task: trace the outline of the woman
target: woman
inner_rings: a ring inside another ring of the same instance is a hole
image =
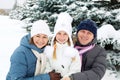
[[[43,51],[45,47],[48,43],[49,38],[51,33],[47,24],[42,20],[37,20],[39,21],[34,22],[31,30],[31,33],[27,35],[22,38],[19,46],[14,52],[11,57],[11,60],[10,58],[11,64],[10,69],[6,78],[6,80],[60,80],[59,77],[60,79],[60,74],[52,72],[47,73],[43,73],[46,65],[45,62],[46,64],[46,58],[43,54]],[[38,63],[41,62],[38,60],[41,60],[42,63]],[[42,65],[43,65],[43,67],[39,66]]]

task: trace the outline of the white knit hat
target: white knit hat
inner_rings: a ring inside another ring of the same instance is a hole
[[[40,34],[44,34],[48,36],[49,38],[51,35],[51,33],[49,27],[46,22],[42,20],[37,20],[39,21],[35,21],[32,26],[31,31],[31,37],[34,37],[32,36],[42,33]]]
[[[54,30],[54,34],[51,44],[52,46],[54,42],[53,42],[56,35],[59,31],[65,31],[68,35],[70,40],[70,44],[73,45],[72,38],[71,39],[72,31],[72,24],[71,26],[73,19],[67,12],[61,12],[58,16],[58,18],[55,25]]]

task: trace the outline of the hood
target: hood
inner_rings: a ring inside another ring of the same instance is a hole
[[[41,49],[36,47],[34,44],[30,44],[29,41],[31,37],[30,34],[25,35],[22,39],[21,38],[20,45],[26,47],[30,49],[33,49],[39,52],[40,53],[42,53],[44,49],[44,48]]]
[[[73,42],[71,37],[72,35],[72,24],[73,18],[68,14],[70,13],[65,12],[61,12],[58,16],[58,17],[56,21],[56,23],[54,29],[54,33],[51,44],[53,47],[54,43],[54,40],[56,36],[56,34],[60,31],[65,31],[68,35],[70,42],[71,46],[73,46]]]

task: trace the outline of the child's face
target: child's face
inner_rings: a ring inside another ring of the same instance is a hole
[[[68,34],[64,31],[60,31],[56,34],[56,38],[57,42],[60,42],[58,43],[63,44],[67,42],[69,37],[68,38]]]
[[[33,41],[35,45],[39,48],[42,48],[47,45],[48,41],[48,36],[44,34],[38,34],[34,36],[33,37]]]

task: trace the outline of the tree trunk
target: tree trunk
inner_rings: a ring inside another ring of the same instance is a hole
[[[111,0],[111,4],[113,5],[118,3],[118,1],[116,0]]]

